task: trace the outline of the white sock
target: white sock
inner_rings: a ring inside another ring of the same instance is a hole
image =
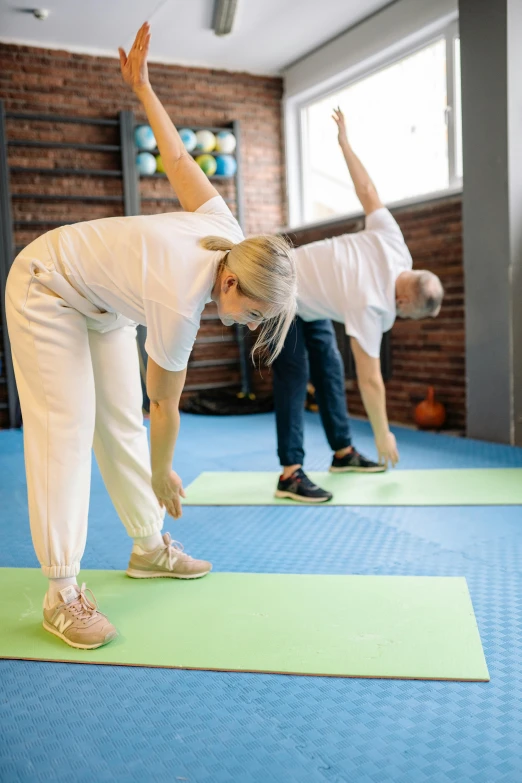
[[[145,552],[150,552],[156,549],[164,543],[162,535],[159,530],[151,535],[143,537],[134,538],[133,551],[139,554]]]
[[[58,594],[61,590],[71,585],[77,585],[77,580],[75,576],[69,577],[53,579],[49,579],[49,585],[47,595],[47,599],[50,606],[57,604],[61,600]]]

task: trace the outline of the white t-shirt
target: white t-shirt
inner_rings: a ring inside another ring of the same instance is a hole
[[[365,230],[305,245],[295,250],[298,280],[298,313],[306,322],[328,318],[345,324],[346,334],[355,338],[366,353],[375,358],[379,357],[382,334],[391,328],[396,318],[395,283],[400,273],[412,268],[412,259],[399,227],[389,210],[383,207],[367,216]]]
[[[222,198],[217,196],[204,203],[196,212],[175,212],[156,215],[100,219],[63,227],[46,235],[51,252],[57,255],[66,275],[74,287],[100,310],[118,313],[133,321],[147,326],[146,350],[155,362],[166,370],[179,371],[186,367],[200,323],[200,314],[210,300],[217,266],[224,253],[205,250],[198,242],[207,235],[217,235],[236,243],[244,239],[241,229]]]

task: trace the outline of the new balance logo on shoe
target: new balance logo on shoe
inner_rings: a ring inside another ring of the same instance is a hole
[[[178,558],[174,558],[170,559],[169,552],[168,548],[160,554],[160,556],[156,562],[155,565],[162,567],[170,568],[172,566],[176,563]]]
[[[60,614],[53,619],[53,624],[62,634],[69,628],[73,621],[72,619],[67,620],[64,614]]]

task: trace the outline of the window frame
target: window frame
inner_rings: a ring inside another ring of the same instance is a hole
[[[456,92],[455,69],[455,45],[456,39],[460,38],[458,20],[447,26],[445,31],[446,45],[446,68],[447,96],[446,119],[448,135],[449,188],[462,188],[462,176],[458,177],[456,173],[456,162],[457,144],[455,114],[455,96]]]
[[[325,220],[307,220],[305,192],[309,170],[307,158],[308,146],[305,142],[307,137],[306,108],[398,62],[436,42],[444,39],[446,46],[446,83],[447,101],[445,113],[448,138],[448,188],[436,192],[432,191],[389,203],[390,207],[404,206],[455,194],[462,191],[462,177],[456,177],[456,129],[454,105],[455,101],[455,41],[459,36],[458,18],[450,22],[446,21],[428,34],[418,36],[413,44],[410,39],[391,53],[383,52],[382,56],[369,63],[362,62],[343,75],[334,83],[329,82],[326,88],[323,83],[301,93],[285,99],[283,108],[287,167],[288,229],[293,229],[335,222],[360,215],[363,210],[349,211]]]

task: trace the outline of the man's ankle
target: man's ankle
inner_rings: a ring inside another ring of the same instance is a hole
[[[347,455],[353,451],[353,446],[352,445],[345,447],[335,452],[334,455],[337,458],[341,458]]]
[[[282,472],[281,476],[282,480],[286,480],[292,476],[295,472],[297,470],[303,466],[300,464],[294,464],[296,465],[287,466],[283,466]]]

